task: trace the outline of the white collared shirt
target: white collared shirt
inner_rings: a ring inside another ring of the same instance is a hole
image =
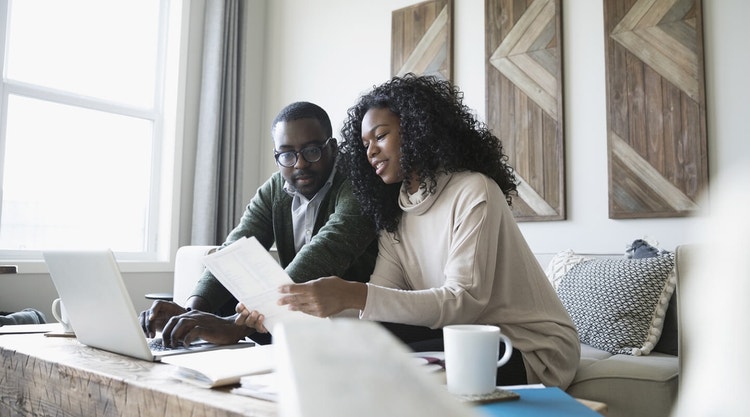
[[[285,181],[284,190],[293,198],[291,208],[295,249],[298,252],[306,244],[311,240],[318,212],[322,201],[331,187],[334,176],[336,172],[335,166],[322,188],[309,200]]]

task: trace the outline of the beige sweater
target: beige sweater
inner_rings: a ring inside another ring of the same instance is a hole
[[[366,305],[360,316],[364,319],[401,323],[439,328],[449,324],[472,323],[498,325],[523,355],[529,382],[566,388],[573,379],[580,358],[580,346],[575,327],[521,233],[498,185],[489,177],[475,172],[460,172],[441,176],[435,193],[415,204],[411,203],[403,189],[399,203],[404,211],[396,237],[389,233],[381,233],[377,263],[369,284]]]

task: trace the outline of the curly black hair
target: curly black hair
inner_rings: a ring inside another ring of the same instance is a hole
[[[402,212],[398,204],[398,196],[401,184],[385,184],[369,163],[363,143],[361,127],[364,116],[371,108],[387,108],[400,118],[401,152],[400,164],[403,174],[416,172],[420,181],[419,187],[431,193],[435,190],[437,174],[444,172],[475,171],[487,175],[499,185],[510,206],[513,195],[517,195],[514,171],[508,164],[508,156],[503,153],[502,143],[474,114],[463,102],[463,92],[449,82],[433,76],[418,76],[410,73],[400,77],[395,77],[360,97],[357,103],[349,109],[341,131],[342,137],[338,167],[350,177],[355,195],[361,205],[364,214],[372,218],[378,230],[385,230],[392,233],[396,231]],[[404,182],[409,185],[409,175],[404,175]]]

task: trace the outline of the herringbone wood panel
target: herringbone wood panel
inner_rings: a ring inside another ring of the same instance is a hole
[[[434,0],[420,3],[406,8],[395,10],[392,14],[391,76],[400,76],[410,72],[421,75],[434,75],[446,80],[451,80],[452,60],[452,0]]]
[[[518,188],[519,198],[514,198],[512,207],[515,218],[520,221],[558,220],[565,219],[565,201],[563,123],[561,33],[560,0],[485,0],[487,100],[487,123],[501,140],[520,181]]]
[[[672,217],[687,216],[699,209],[697,201],[708,183],[701,7],[701,0],[605,0],[604,7],[607,83],[609,182],[609,218]]]

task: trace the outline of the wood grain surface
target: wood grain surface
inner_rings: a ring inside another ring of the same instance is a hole
[[[175,366],[139,360],[84,346],[72,338],[52,338],[37,334],[0,335],[0,415],[7,416],[192,416],[220,417],[231,416],[274,416],[278,415],[277,404],[229,393],[227,389],[205,389],[185,383],[173,377]]]
[[[396,10],[392,12],[392,23],[391,76],[402,75],[411,72],[420,75],[434,75],[446,80],[451,80],[452,62],[452,0],[433,0]]]
[[[561,10],[559,0],[485,0],[486,89],[487,124],[500,139],[519,180],[518,197],[514,198],[512,209],[517,221],[562,220],[566,218],[565,198],[562,75]]]
[[[698,200],[708,185],[708,164],[706,131],[701,0],[604,0],[607,95],[609,183],[609,218],[679,217],[691,215],[699,209]]]

